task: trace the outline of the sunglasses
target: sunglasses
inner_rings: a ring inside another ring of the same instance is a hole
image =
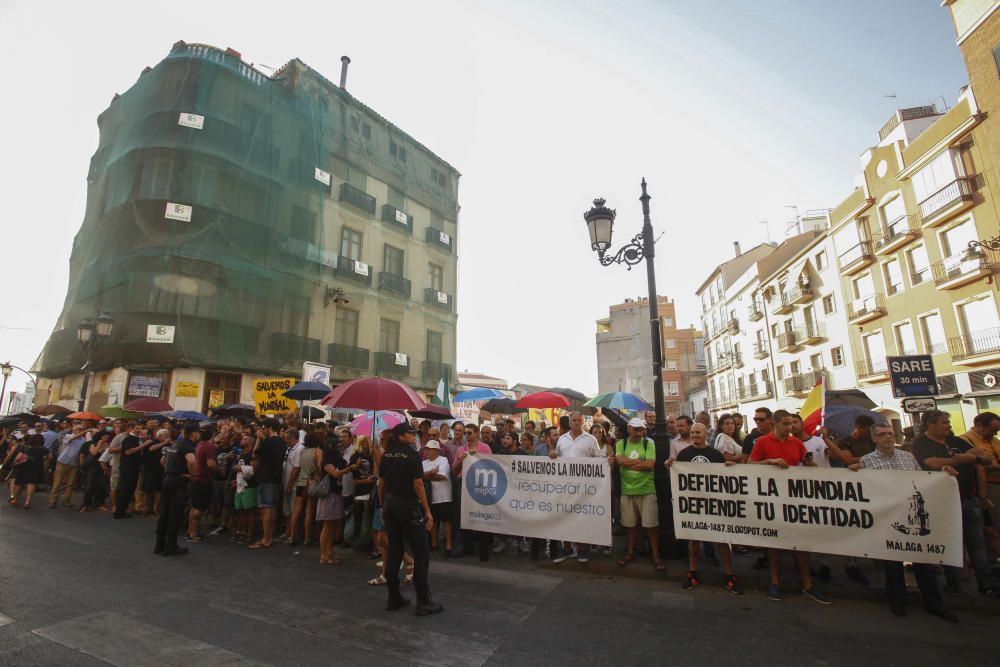
[[[771,419],[770,417],[765,417],[757,418],[759,417],[755,417],[752,419],[756,422],[760,422],[767,421]]]
[[[470,435],[476,432],[471,430],[467,430],[463,432],[467,435]]]

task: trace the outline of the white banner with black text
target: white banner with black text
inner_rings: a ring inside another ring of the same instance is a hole
[[[698,463],[675,463],[671,469],[673,517],[677,538],[882,559],[961,566],[963,559],[961,506],[956,481],[944,473],[879,470],[852,471],[838,468],[798,467],[783,469],[769,465],[733,465]]]
[[[607,460],[602,458],[558,458],[498,455],[485,457],[470,456],[463,462],[461,528],[509,535],[569,541],[605,546],[612,545],[611,524],[611,485],[610,470]]]

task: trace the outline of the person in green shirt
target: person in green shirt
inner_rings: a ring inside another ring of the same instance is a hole
[[[621,477],[621,524],[626,528],[628,542],[627,553],[617,563],[623,568],[635,559],[634,553],[640,526],[645,530],[652,549],[654,566],[658,572],[666,571],[666,564],[659,558],[657,501],[654,483],[656,452],[654,441],[646,437],[646,424],[643,419],[633,418],[628,423],[629,438],[616,442],[615,454]]]

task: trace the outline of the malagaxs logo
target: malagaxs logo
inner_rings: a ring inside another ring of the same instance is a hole
[[[502,499],[506,492],[507,486],[507,477],[504,468],[497,462],[488,458],[476,461],[464,474],[466,487],[471,499],[482,505],[493,505]]]

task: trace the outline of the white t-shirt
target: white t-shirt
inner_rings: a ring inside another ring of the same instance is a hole
[[[431,496],[430,503],[433,504],[452,502],[452,492],[450,478],[450,466],[443,455],[439,455],[435,460],[425,459],[422,461],[423,471],[428,472],[433,471],[438,474],[443,475],[447,478],[443,480],[431,480]]]
[[[726,455],[737,456],[742,454],[742,449],[732,437],[724,433],[720,433],[716,436],[714,448]]]
[[[679,435],[671,440],[670,449],[670,457],[668,458],[676,459],[679,453],[688,447],[693,443],[683,440]]]
[[[347,474],[340,478],[342,485],[342,497],[349,497],[353,495],[355,490],[355,480],[353,474]],[[346,463],[350,464],[350,460],[357,448],[356,444],[353,443],[344,451],[343,458]]]
[[[571,458],[598,457],[602,455],[601,450],[595,437],[585,432],[574,439],[569,431],[560,437],[557,442],[557,450],[560,457]]]
[[[813,436],[803,441],[804,446],[807,452],[812,454],[813,461],[817,467],[830,467],[828,455],[828,448],[826,443],[822,437],[818,436]]]
[[[301,455],[304,448],[304,444],[298,443],[288,451],[287,455],[283,463],[282,478],[284,486],[287,486],[293,468],[300,466]]]

